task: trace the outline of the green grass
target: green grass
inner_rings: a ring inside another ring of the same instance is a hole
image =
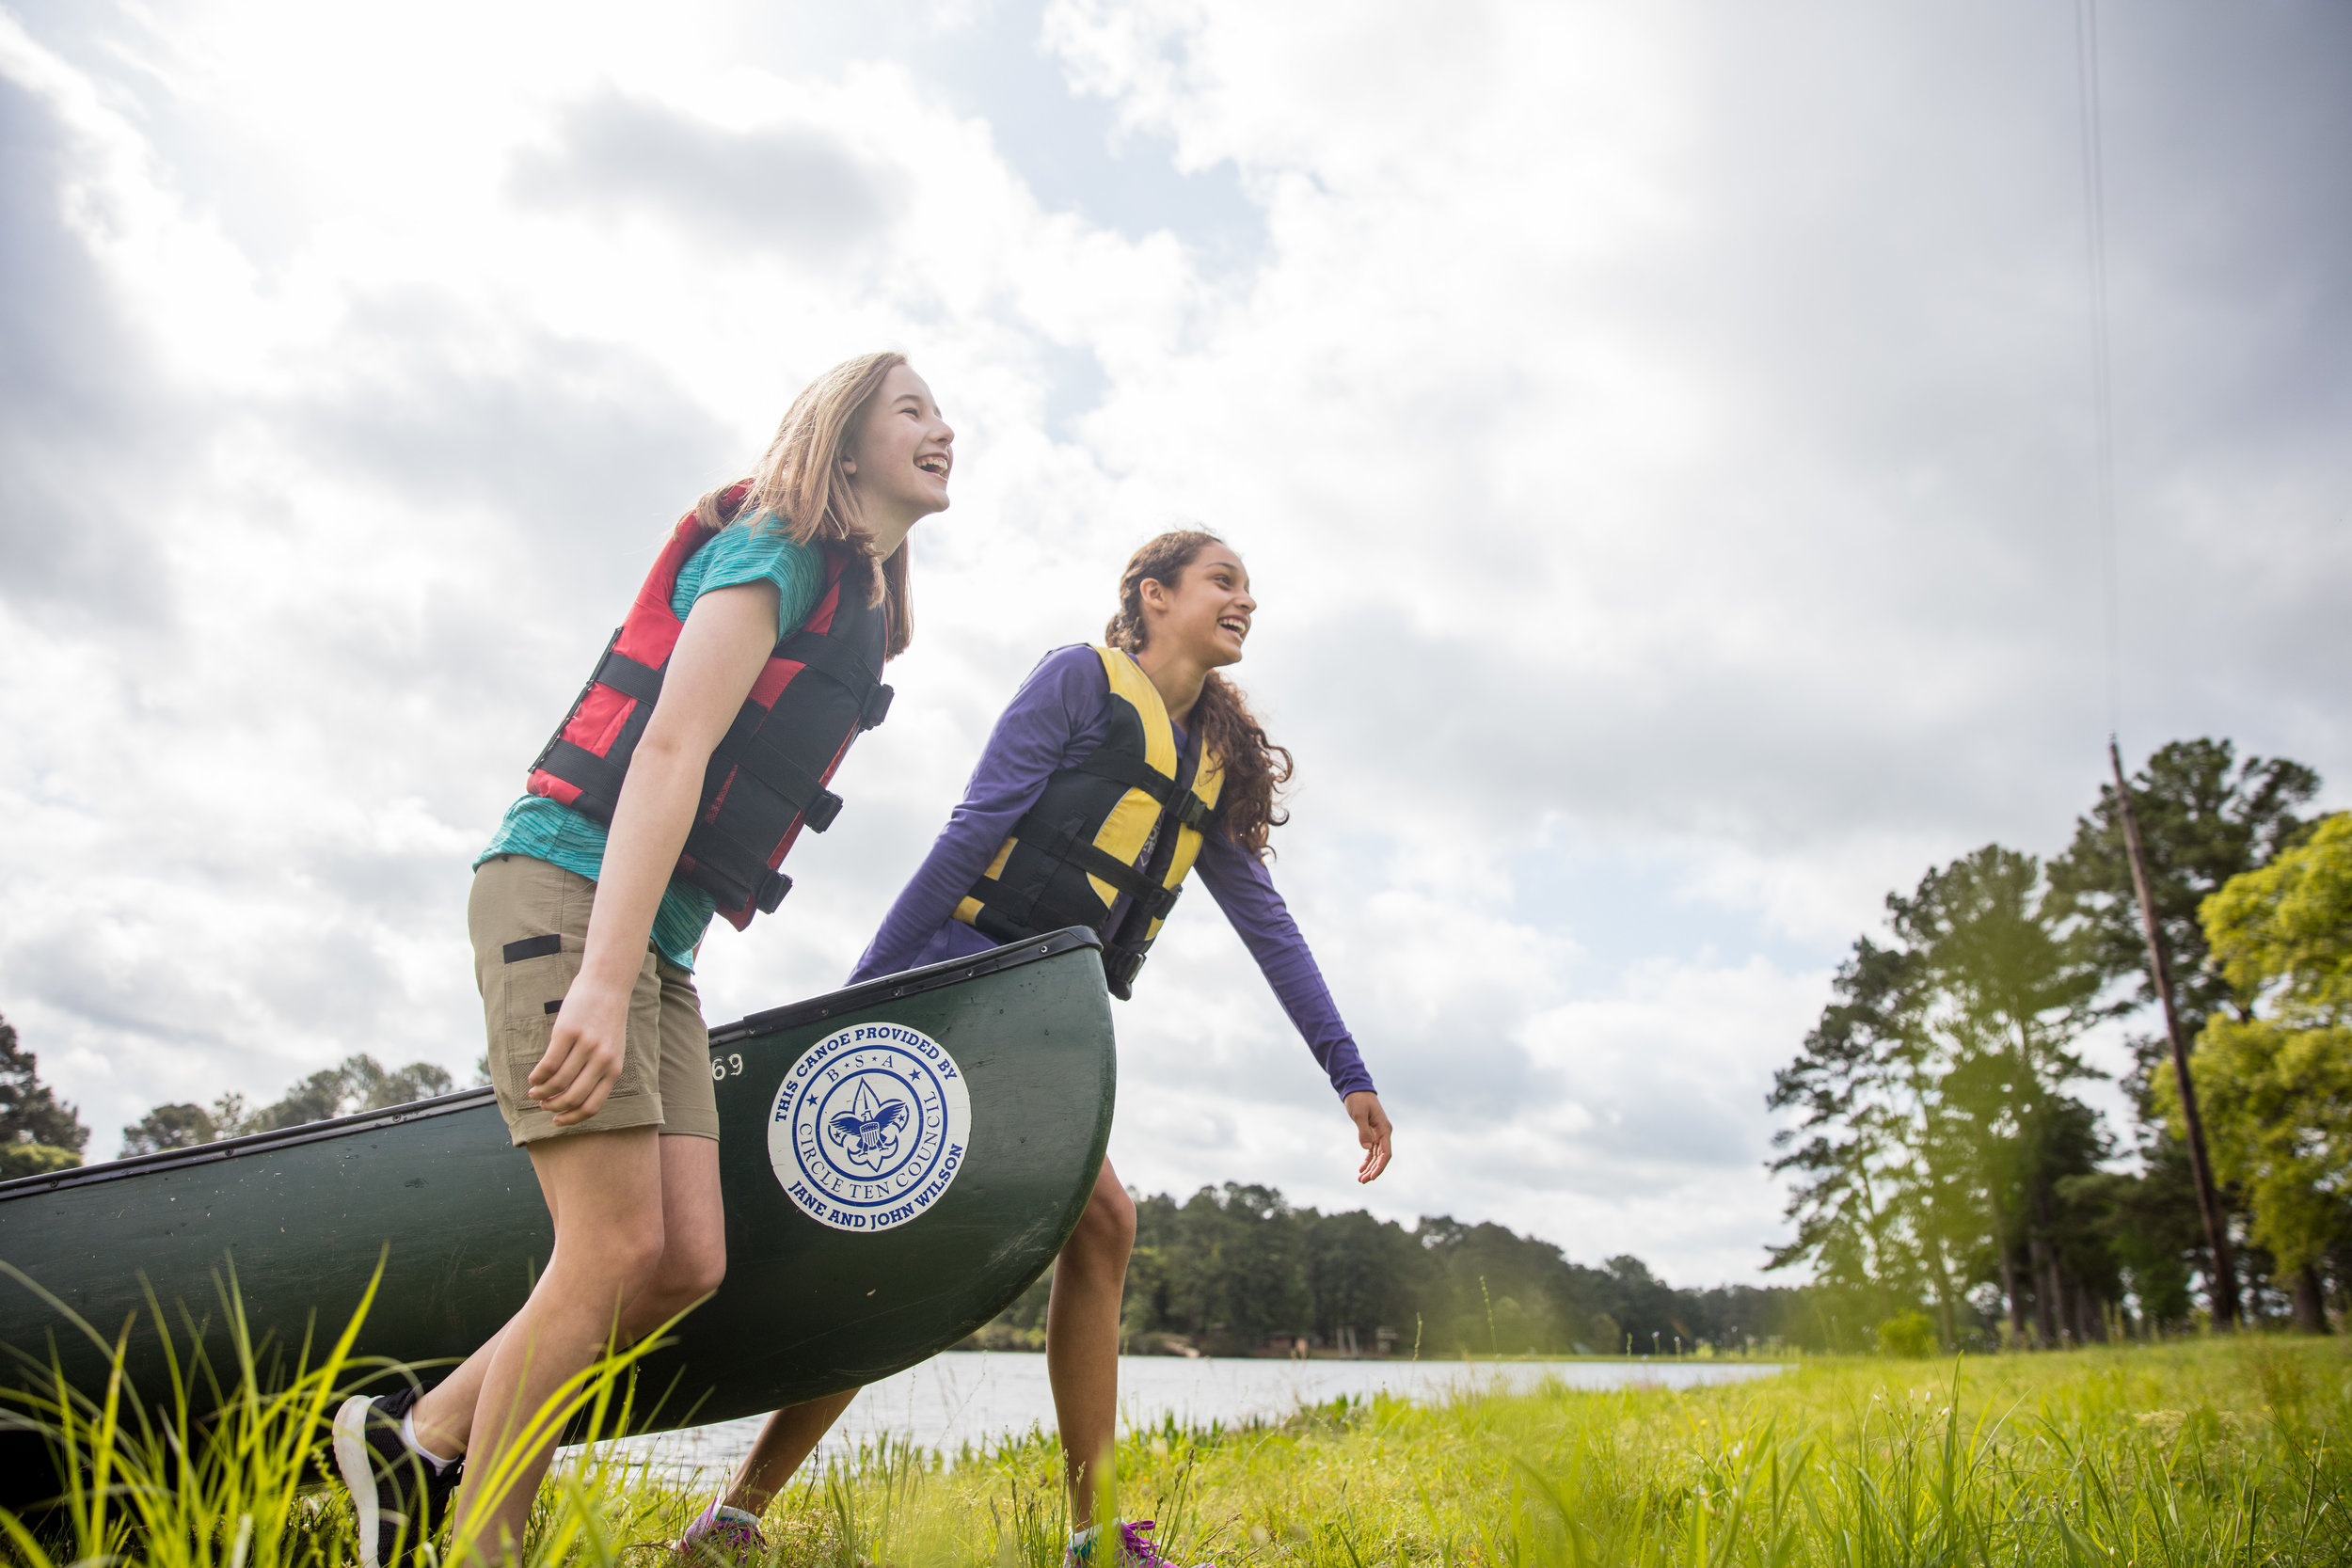
[[[1124,1513],[1160,1520],[1159,1537],[1178,1561],[1272,1568],[1580,1568],[1585,1564],[1819,1564],[1866,1568],[1915,1564],[2352,1564],[2352,1363],[2341,1342],[2250,1338],[1947,1362],[1810,1358],[1779,1378],[1699,1390],[1474,1392],[1428,1407],[1378,1398],[1306,1410],[1279,1424],[1131,1433],[1119,1452]],[[894,1444],[871,1447],[780,1497],[768,1521],[777,1568],[1057,1568],[1062,1530],[1056,1446],[1036,1433],[946,1461]],[[186,1509],[151,1529],[119,1528],[105,1541],[56,1524],[47,1544],[12,1531],[13,1556],[35,1568],[111,1558],[109,1568],[334,1568],[350,1559],[348,1522],[328,1494],[246,1488],[252,1526]],[[668,1540],[708,1496],[586,1454],[559,1468],[539,1499],[531,1545],[538,1562],[659,1562],[646,1544]],[[273,1448],[298,1447],[302,1416],[290,1404]]]

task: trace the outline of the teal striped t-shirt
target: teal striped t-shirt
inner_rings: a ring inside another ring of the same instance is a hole
[[[683,621],[703,593],[766,580],[779,588],[778,641],[797,631],[815,609],[825,584],[826,563],[821,546],[791,543],[772,514],[755,522],[731,524],[689,558],[679,573],[671,600],[672,610]],[[501,854],[517,854],[545,861],[594,880],[599,878],[608,830],[593,819],[552,800],[527,793],[511,805],[475,865]],[[651,945],[673,963],[691,971],[695,951],[716,911],[715,895],[695,884],[674,879],[666,888],[651,927]]]

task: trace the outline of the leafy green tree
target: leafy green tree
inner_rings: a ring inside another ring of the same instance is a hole
[[[1168,1287],[1170,1309],[1193,1337],[1232,1350],[1255,1351],[1271,1336],[1309,1334],[1313,1306],[1307,1286],[1301,1218],[1277,1190],[1259,1185],[1227,1182],[1221,1190],[1204,1187],[1184,1205],[1179,1217],[1182,1262]]]
[[[1776,1147],[1805,1139],[1771,1164],[1774,1174],[1794,1172],[1800,1178],[1787,1212],[1797,1227],[1794,1239],[1770,1255],[1771,1270],[1810,1263],[1819,1293],[1835,1298],[1845,1321],[1867,1321],[1888,1315],[1882,1307],[1917,1299],[1921,1282],[1917,1253],[1899,1195],[1914,1164],[1904,1068],[1912,1054],[1908,1015],[1917,963],[1908,952],[1880,947],[1865,935],[1833,980],[1833,999],[1795,1061],[1778,1071],[1767,1105],[1774,1111],[1799,1110],[1800,1123],[1776,1133]]]
[[[389,1071],[364,1053],[296,1082],[279,1101],[250,1110],[241,1095],[224,1093],[210,1108],[184,1102],[155,1106],[140,1121],[122,1128],[123,1154],[132,1155],[189,1147],[254,1132],[279,1130],[400,1104],[450,1092],[453,1079],[445,1069],[422,1061]]]
[[[22,1046],[16,1028],[0,1017],[0,1177],[28,1175],[79,1164],[90,1132],[72,1104],[58,1101],[51,1087],[40,1081],[36,1054]]]
[[[1556,1246],[1489,1223],[1465,1227],[1443,1217],[1421,1222],[1421,1239],[1437,1275],[1423,1295],[1427,1348],[1483,1355],[1553,1348],[1565,1342],[1574,1314],[1566,1310],[1571,1287],[1564,1259]]]
[[[1147,1198],[1132,1188],[1128,1191],[1137,1212],[1137,1236],[1130,1257],[1121,1311],[1122,1335],[1130,1342],[1150,1332],[1177,1332],[1171,1314],[1171,1287],[1181,1267],[1180,1251],[1181,1210],[1170,1196],[1159,1194]],[[1040,1331],[1043,1329],[1049,1275],[1000,1320]]]
[[[83,1162],[79,1152],[59,1147],[27,1142],[0,1144],[0,1180],[11,1180],[22,1177],[45,1174],[80,1165]]]
[[[189,1101],[156,1105],[139,1121],[122,1128],[122,1155],[127,1157],[199,1146],[221,1138],[220,1121],[211,1110]]]
[[[2206,965],[2209,948],[2200,907],[2232,879],[2263,865],[2306,830],[2296,811],[2315,797],[2321,782],[2315,771],[2291,760],[2249,757],[2240,766],[2231,741],[2204,738],[2169,743],[2155,752],[2129,784],[2142,837],[2157,923],[2177,987],[2176,1006],[2192,1038],[2211,1013],[2233,1001],[2228,981]],[[2149,1007],[2156,1004],[2116,792],[2111,784],[2102,784],[2098,803],[2077,821],[2070,848],[2049,866],[2052,888],[2085,916],[2093,959],[2109,981],[2131,981],[2136,1002]]]
[[[2265,867],[2235,876],[2201,906],[2217,975],[2232,989],[2231,1008],[2215,1010],[2203,1026],[2193,1060],[2217,1172],[2245,1194],[2251,1211],[2253,1239],[2270,1252],[2280,1275],[2290,1280],[2299,1322],[2309,1330],[2325,1332],[2324,1288],[2317,1267],[2330,1250],[2352,1237],[2352,813],[2322,818],[2305,843],[2280,850]],[[2169,1118],[2179,1115],[2169,1080],[2158,1079],[2156,1102]]]
[[[272,1131],[395,1105],[451,1092],[452,1077],[444,1069],[421,1061],[395,1070],[385,1069],[369,1055],[361,1053],[296,1083],[280,1101],[252,1113],[242,1121],[240,1132]]]
[[[2114,1276],[2118,1299],[2127,1292],[2149,1327],[2184,1333],[2194,1325],[2188,1245],[2202,1233],[2193,1183],[2186,1179],[2185,1158],[2180,1174],[2159,1180],[2146,1172],[2089,1171],[2060,1178],[2056,1185],[2068,1220],[2070,1242],[2097,1247]]]
[[[1934,1302],[1946,1338],[1957,1338],[1968,1289],[1982,1273],[1995,1274],[2018,1330],[2030,1299],[2043,1343],[2084,1333],[2093,1319],[2082,1292],[2110,1285],[2109,1271],[2074,1256],[2059,1180],[2093,1169],[2100,1151],[2094,1117],[2063,1088],[2090,1073],[2074,1044],[2098,1017],[2102,974],[2035,858],[1994,844],[1926,875],[1914,894],[1887,896],[1892,945],[1862,938],[1834,981],[1834,997],[1797,1059],[1776,1075],[1769,1106],[1801,1113],[1799,1124],[1777,1134],[1781,1148],[1804,1138],[1772,1167],[1799,1177],[1788,1209],[1797,1234],[1769,1259],[1774,1269],[1809,1261],[1823,1293],[1851,1323],[1883,1322],[1923,1299]]]
[[[1657,1275],[1636,1256],[1619,1255],[1607,1259],[1601,1271],[1572,1271],[1576,1275],[1600,1288],[1613,1314],[1633,1338],[1636,1353],[1668,1345],[1676,1335],[1693,1345],[1703,1338],[1720,1337],[1720,1330],[1701,1309],[1692,1292],[1677,1291]]]
[[[1361,1210],[1326,1216],[1302,1210],[1307,1286],[1312,1302],[1311,1322],[1315,1333],[1327,1344],[1363,1351],[1375,1346],[1380,1329],[1409,1325],[1436,1274],[1435,1262],[1417,1238],[1394,1221],[1380,1221]]]

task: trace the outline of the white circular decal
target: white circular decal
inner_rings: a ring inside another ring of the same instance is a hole
[[[950,1053],[927,1035],[898,1024],[879,1022],[848,1026],[821,1039],[797,1061],[777,1090],[767,1136],[772,1168],[789,1198],[800,1210],[828,1227],[851,1231],[879,1231],[903,1225],[924,1212],[945,1194],[957,1175],[968,1147],[970,1114],[965,1083]]]

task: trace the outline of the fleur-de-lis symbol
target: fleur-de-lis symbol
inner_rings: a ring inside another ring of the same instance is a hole
[[[898,1130],[906,1121],[911,1107],[898,1099],[882,1100],[873,1092],[869,1080],[859,1080],[848,1110],[834,1114],[828,1124],[831,1135],[849,1159],[877,1170],[896,1157],[898,1144]]]

